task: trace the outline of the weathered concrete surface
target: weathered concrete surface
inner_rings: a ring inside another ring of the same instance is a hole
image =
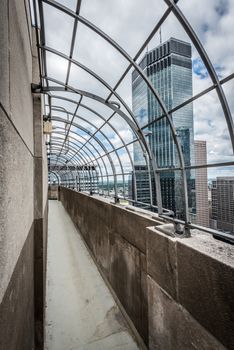
[[[30,39],[27,24],[24,1],[22,0],[13,0],[8,2],[9,10],[9,64],[10,80],[9,84],[10,98],[10,115],[14,124],[30,150],[33,154],[33,104],[31,91],[32,73],[32,56],[30,44]]]
[[[172,350],[176,349],[181,350],[211,350],[223,350],[226,348],[220,343],[195,320],[187,310],[177,303],[164,291],[159,286],[155,281],[148,276],[149,310],[149,349]]]
[[[33,249],[34,227],[32,225],[15,267],[15,268],[3,299],[0,305],[0,350],[32,349],[34,342],[34,300],[33,296],[34,292],[33,269]]]
[[[46,193],[45,181],[41,179],[44,172],[46,178],[44,156],[40,155],[42,162],[34,159],[34,140],[39,147],[42,128],[36,134],[34,133],[33,100],[31,92],[31,85],[32,79],[39,81],[38,70],[34,61],[34,72],[32,72],[32,61],[31,42],[32,36],[29,19],[29,28],[27,24],[29,4],[23,0],[1,1],[0,17],[0,73],[1,77],[0,82],[0,175],[1,181],[0,194],[0,309],[4,314],[1,318],[0,343],[0,348],[4,350],[13,349],[19,349],[30,350],[34,348],[34,316],[37,312],[44,313],[38,302],[37,294],[41,287],[35,289],[45,270],[44,252],[46,248],[44,243],[38,250],[39,239],[38,232],[42,231],[45,237],[46,223],[44,217],[47,197],[39,198],[36,194],[40,191]],[[34,266],[34,257],[41,263],[40,253],[43,257],[42,270]],[[36,204],[43,202],[41,213],[33,205],[36,197]],[[34,180],[38,181],[39,186],[34,186]],[[34,136],[39,136],[38,141]],[[34,212],[36,220],[34,224]],[[40,123],[41,113],[38,120]],[[32,306],[35,300],[36,305]],[[34,241],[34,232],[36,236]]]
[[[147,238],[147,271],[150,276],[168,293],[176,300],[177,298],[177,269],[176,246],[176,239],[165,235],[165,234],[158,232],[155,235],[155,230],[150,230],[149,228]]]
[[[121,235],[134,246],[138,248],[141,252],[146,253],[146,243],[145,228],[153,225],[157,225],[156,221],[151,219],[147,216],[143,214],[140,215],[135,212],[126,209],[120,208],[117,206],[114,208],[116,209],[111,211],[112,215],[111,220],[113,224],[113,231]]]
[[[148,228],[148,253],[147,257],[148,267],[148,274],[152,277],[150,281],[151,291],[148,296],[150,344],[152,348],[187,349],[189,345],[195,349],[220,349],[225,348],[232,349],[234,345],[234,305],[232,296],[234,291],[234,247],[216,240],[204,232],[193,232],[190,239],[177,239],[166,236],[152,228]],[[149,305],[156,305],[151,309]]]
[[[0,199],[1,203],[0,214],[0,219],[1,227],[0,238],[1,242],[0,247],[0,303],[2,299],[23,246],[33,221],[33,128],[32,105],[32,98],[30,87],[32,71],[31,60],[31,55],[24,2],[24,1],[1,1],[0,22],[1,31],[0,70],[1,75],[0,84],[0,141],[1,145],[0,154],[1,158],[0,167],[1,186],[0,187]],[[22,103],[24,97],[24,103]]]
[[[48,199],[54,200],[58,200],[58,185],[49,185],[48,188]]]
[[[43,115],[41,105],[41,97],[36,93],[33,97],[34,105],[33,103],[34,147],[34,228],[35,226],[34,235],[34,272],[35,276],[34,281],[34,286],[35,294],[34,292],[35,306],[35,345],[37,349],[43,349],[44,337],[44,320],[45,298],[46,274],[47,228],[46,221],[47,223],[47,197],[48,199],[47,190],[47,167],[46,156],[43,131]]]
[[[134,212],[113,204],[104,199],[96,198],[67,189],[61,188],[61,200],[75,224],[79,227],[80,231],[93,253],[97,264],[101,268],[138,332],[150,349],[175,350],[199,349],[200,350],[234,348],[233,330],[234,328],[233,287],[234,255],[234,250],[233,246],[221,242],[202,232],[193,232],[191,239],[170,237],[173,233],[170,226],[164,233],[166,225],[158,219],[154,220],[145,214]],[[158,227],[145,227],[150,224]]]
[[[140,301],[141,306],[141,310],[140,327],[140,334],[145,344],[148,346],[149,327],[148,320],[148,291],[147,274],[146,269],[145,271],[143,267],[141,270],[141,303]],[[141,266],[142,268],[142,263]]]
[[[17,261],[34,219],[33,212],[33,157],[14,128],[10,121],[0,107],[0,153],[1,157],[0,168],[0,176],[1,180],[0,193],[0,257],[0,303],[4,295]]]
[[[132,320],[134,320],[135,327],[140,331],[141,323],[141,260],[140,251],[138,250],[119,235],[112,234],[110,238],[110,267],[109,278],[110,282],[120,301],[124,307],[127,313]]]
[[[230,245],[217,241],[207,235],[197,234],[189,240],[185,240],[177,243],[178,275],[178,285],[179,301],[193,316],[197,321],[211,333],[217,337],[228,349],[234,348],[234,277],[234,247]]]
[[[8,2],[6,1],[1,1],[0,22],[0,42],[1,52],[0,59],[1,57],[0,72],[0,78],[1,76],[0,85],[0,102],[5,110],[9,114],[10,110],[10,106],[9,83],[9,78],[10,80],[9,73],[9,36],[8,9]]]
[[[61,188],[61,200],[64,206],[67,210],[73,221],[80,230],[82,235],[95,257],[97,263],[101,268],[139,334],[144,340],[146,345],[148,341],[148,320],[146,295],[147,289],[143,272],[146,268],[146,261],[145,257],[146,249],[146,227],[150,225],[158,225],[159,221],[151,219],[151,214],[146,215],[145,210],[140,213],[131,211],[122,207],[112,204],[107,200],[93,197],[64,188]]]
[[[130,334],[128,327],[111,294],[101,277],[80,236],[71,220],[60,203],[56,201],[50,201],[49,208],[48,260],[47,273],[47,297],[46,320],[46,336],[45,349],[50,350],[81,349],[81,350],[138,349],[137,345]]]

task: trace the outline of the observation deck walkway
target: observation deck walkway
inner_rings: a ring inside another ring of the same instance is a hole
[[[74,350],[83,349],[81,350],[130,349],[138,349],[125,320],[90,255],[83,241],[73,223],[60,202],[56,201],[49,201],[49,210],[48,245],[47,278],[46,315],[46,329],[45,350],[63,350],[65,349]]]

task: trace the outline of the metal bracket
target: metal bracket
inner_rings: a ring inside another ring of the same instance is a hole
[[[39,84],[31,83],[31,92],[34,93],[41,93],[41,84]]]
[[[191,237],[191,232],[189,227],[188,226],[181,223],[174,223],[175,233],[176,236],[182,238],[187,238]]]

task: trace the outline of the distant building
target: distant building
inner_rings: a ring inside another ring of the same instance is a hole
[[[217,177],[216,181],[212,181],[212,190],[211,188],[212,195],[212,218],[211,222],[213,227],[221,230],[230,232],[234,233],[234,177]]]
[[[150,51],[147,52],[140,63],[140,66],[150,80],[162,99],[167,109],[170,110],[188,99],[192,97],[192,70],[191,47],[189,43],[173,38]],[[180,171],[171,172],[171,168],[179,166],[178,154],[167,119],[164,117],[143,130],[148,134],[150,148],[156,157],[159,167],[168,169],[170,171],[160,174],[163,207],[175,211],[177,218],[184,218],[184,204],[182,180]],[[133,112],[140,126],[145,125],[162,115],[162,111],[159,104],[137,71],[135,69],[132,74],[132,88]],[[194,142],[193,119],[193,104],[189,104],[171,114],[172,119],[183,151],[185,162],[187,166],[194,162]],[[147,172],[147,168],[138,144],[134,146],[134,165],[137,170],[140,166],[141,171],[136,171],[136,181],[138,185],[138,194],[137,199],[141,201],[145,200],[150,201],[149,182],[146,174],[142,175],[144,171]],[[187,170],[188,189],[194,188],[194,178],[192,171]],[[189,191],[189,206],[194,208],[194,201]],[[156,194],[153,190],[153,202],[156,203]]]
[[[208,191],[208,185],[207,168],[198,168],[195,172],[195,185],[196,207],[195,224],[202,226],[209,227],[209,214]],[[207,152],[206,141],[194,140],[195,158],[195,165],[207,164]]]

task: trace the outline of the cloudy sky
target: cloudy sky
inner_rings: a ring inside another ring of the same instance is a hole
[[[80,14],[104,31],[120,45],[127,53],[133,57],[167,8],[164,0],[83,0]],[[234,72],[234,47],[233,43],[234,23],[234,0],[179,0],[178,5],[188,19],[198,35],[208,54],[220,79],[224,78]],[[233,161],[233,157],[230,140],[225,120],[216,92],[214,91],[194,102],[194,123],[195,139],[207,140],[207,157],[209,163],[224,161]],[[101,77],[106,80],[112,88],[129,64],[114,48],[85,26],[79,23],[74,47],[73,58],[97,73]],[[46,45],[69,56],[72,31],[74,22],[72,18],[62,14],[48,5],[44,5],[46,36]],[[69,85],[79,89],[88,91],[104,98],[108,95],[109,90],[81,69],[72,64]],[[193,46],[193,90],[195,94],[212,85],[210,78],[197,52]],[[191,42],[174,15],[170,14],[161,28],[162,32],[162,40],[166,42],[171,36]],[[47,53],[48,75],[65,83],[67,69],[67,61],[52,54]],[[131,108],[131,70],[117,91],[127,104]],[[127,143],[133,135],[125,122],[116,117],[114,123],[123,138]],[[223,86],[233,116],[234,110],[234,101],[233,97],[234,81],[232,80]],[[110,112],[98,103],[95,104],[85,97],[82,102],[98,111],[105,119],[109,117]],[[231,167],[224,169],[214,169],[209,171],[209,178],[218,175],[231,175],[233,171]],[[95,125],[100,126],[103,121],[95,115],[87,114],[87,110],[81,108],[80,113],[90,119]],[[76,5],[76,0],[57,1],[75,11]],[[119,143],[117,135],[113,132],[106,130],[108,137],[115,146]],[[159,36],[158,32],[148,45],[148,51],[159,44]],[[120,154],[127,167],[131,166],[127,154]],[[76,108],[74,104],[67,103],[65,106],[72,112]],[[93,132],[96,128],[89,128]],[[80,124],[85,125],[82,119]]]

